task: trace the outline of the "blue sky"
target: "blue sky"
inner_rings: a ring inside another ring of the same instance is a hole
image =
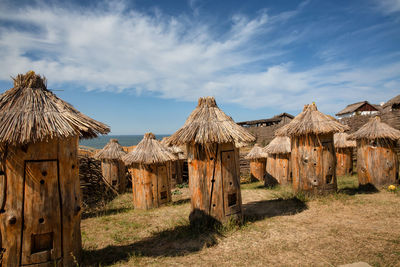
[[[58,96],[72,104],[82,112],[111,126],[112,134],[140,134],[149,131],[159,134],[173,133],[179,128],[196,105],[198,96],[215,96],[220,107],[236,121],[266,118],[285,111],[297,115],[305,104],[315,101],[322,112],[334,114],[350,103],[365,100],[375,103],[384,102],[400,93],[400,0],[309,1],[227,1],[203,0],[69,1],[14,1],[0,0],[0,93],[12,87],[11,76],[33,70],[48,77],[48,85]]]

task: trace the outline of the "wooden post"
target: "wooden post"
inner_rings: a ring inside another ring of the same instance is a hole
[[[339,176],[352,175],[353,171],[352,149],[353,148],[336,148],[336,157],[337,161],[336,170],[336,176]]]
[[[335,191],[337,190],[336,172],[336,159],[333,141],[333,134],[319,135],[309,134],[311,135],[305,135],[295,136],[291,138],[291,162],[293,185],[294,191],[301,191],[319,193]]]
[[[125,166],[122,160],[113,160],[103,159],[101,162],[102,174],[108,185],[112,187],[119,193],[124,193],[126,189],[126,175]]]
[[[242,216],[242,204],[240,188],[239,165],[239,154],[238,150],[232,142],[227,144],[210,144],[206,146],[198,144],[187,144],[188,157],[189,179],[189,186],[191,194],[191,201],[192,211],[190,217],[191,223],[204,219],[204,216],[209,216],[224,224],[231,219],[241,220]]]
[[[149,165],[145,164],[133,164],[129,170],[132,175],[132,179],[133,199],[135,209],[142,209],[146,210],[149,209],[156,208],[166,203],[171,202],[171,190],[170,179],[169,175],[170,171],[169,163],[164,163],[162,164],[153,164]]]
[[[3,156],[3,165],[4,180],[7,190],[3,191],[0,215],[1,244],[4,249],[3,256],[3,266],[18,266],[23,265],[50,266],[57,262],[59,266],[74,266],[75,259],[79,262],[81,254],[81,234],[80,230],[81,210],[80,187],[77,157],[78,137],[73,137],[62,140],[54,139],[47,142],[32,143],[21,146],[9,146],[5,148]]]
[[[369,141],[360,138],[357,142],[357,170],[360,185],[371,184],[377,187],[397,183],[399,182],[398,171],[399,165],[396,153],[394,147],[395,143],[389,140]]]
[[[266,166],[266,159],[253,159],[255,160],[250,160],[250,168],[251,178],[252,180],[255,179],[259,181],[264,181],[264,178]]]

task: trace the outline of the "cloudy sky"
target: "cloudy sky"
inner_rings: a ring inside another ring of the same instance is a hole
[[[400,0],[344,0],[320,1],[314,0],[296,1],[188,0],[76,1],[16,1],[0,0],[0,93],[12,87],[11,76],[33,70],[47,77],[49,89],[84,113],[111,126],[112,134],[141,134],[147,131],[163,134],[172,133],[182,125],[200,96],[215,96],[220,107],[236,121],[266,118],[286,111],[296,115],[305,104],[315,101],[322,112],[334,114],[350,103],[365,100],[375,103],[386,101],[400,93]]]

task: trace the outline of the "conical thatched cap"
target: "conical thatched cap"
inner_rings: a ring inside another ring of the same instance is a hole
[[[167,148],[158,141],[153,133],[145,133],[144,137],[140,143],[129,153],[122,158],[122,159],[126,165],[130,165],[135,163],[148,164],[164,163],[164,162],[176,160],[176,156],[170,152]]]
[[[286,136],[278,136],[274,138],[264,149],[265,152],[271,154],[284,154],[291,153],[291,145],[290,138]]]
[[[246,156],[245,158],[250,160],[254,160],[258,159],[267,158],[268,156],[258,144],[255,144],[251,150]]]
[[[102,149],[95,154],[94,157],[98,159],[111,160],[117,160],[122,159],[122,157],[127,154],[126,153],[123,149],[123,147],[119,144],[117,139],[110,139],[110,140],[103,149]]]
[[[92,119],[76,110],[73,106],[62,100],[46,88],[46,78],[36,75],[32,70],[24,74],[19,74],[14,80],[14,87],[4,93],[0,97],[0,142],[11,144],[23,144],[47,140],[53,138],[65,138],[73,136],[79,136],[85,138],[90,138],[95,137],[99,134],[106,134],[110,131],[109,127],[104,124]]]
[[[214,98],[212,97],[205,97],[203,98],[199,98],[198,105],[185,122],[184,126],[167,139],[169,143],[175,145],[180,145],[190,143],[206,144],[215,143],[247,143],[255,140],[254,136],[245,129],[235,123],[232,118],[226,115],[223,111],[219,109]]]
[[[400,139],[400,131],[391,127],[388,125],[382,122],[381,121],[380,117],[375,117],[373,118],[372,118],[364,125],[357,131],[349,136],[350,139],[357,139],[355,140],[364,139],[370,140],[381,139],[389,139],[395,141],[399,139]]]
[[[356,147],[356,142],[353,140],[349,140],[349,134],[345,133],[337,133],[335,134],[334,135],[334,144],[335,148],[347,148]]]
[[[159,142],[163,145],[172,153],[180,159],[186,159],[185,154],[184,156],[184,152],[179,146],[169,145],[168,142],[168,137],[165,137]]]
[[[290,136],[288,137],[296,136],[312,134],[318,135],[331,133],[342,132],[349,129],[349,127],[340,123],[330,116],[319,112],[315,103],[311,104],[305,105],[303,111],[298,115],[289,123],[282,127],[276,131],[276,135],[281,136]]]

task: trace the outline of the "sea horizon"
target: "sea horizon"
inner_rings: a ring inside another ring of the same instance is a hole
[[[120,145],[125,146],[130,146],[137,145],[143,138],[143,134],[138,135],[134,135],[123,134],[119,135],[102,135],[95,138],[89,139],[82,139],[79,141],[79,145],[80,145],[97,149],[101,149],[102,148],[108,143],[110,139],[117,139]],[[165,137],[170,136],[170,134],[155,134],[157,140],[160,140]]]

